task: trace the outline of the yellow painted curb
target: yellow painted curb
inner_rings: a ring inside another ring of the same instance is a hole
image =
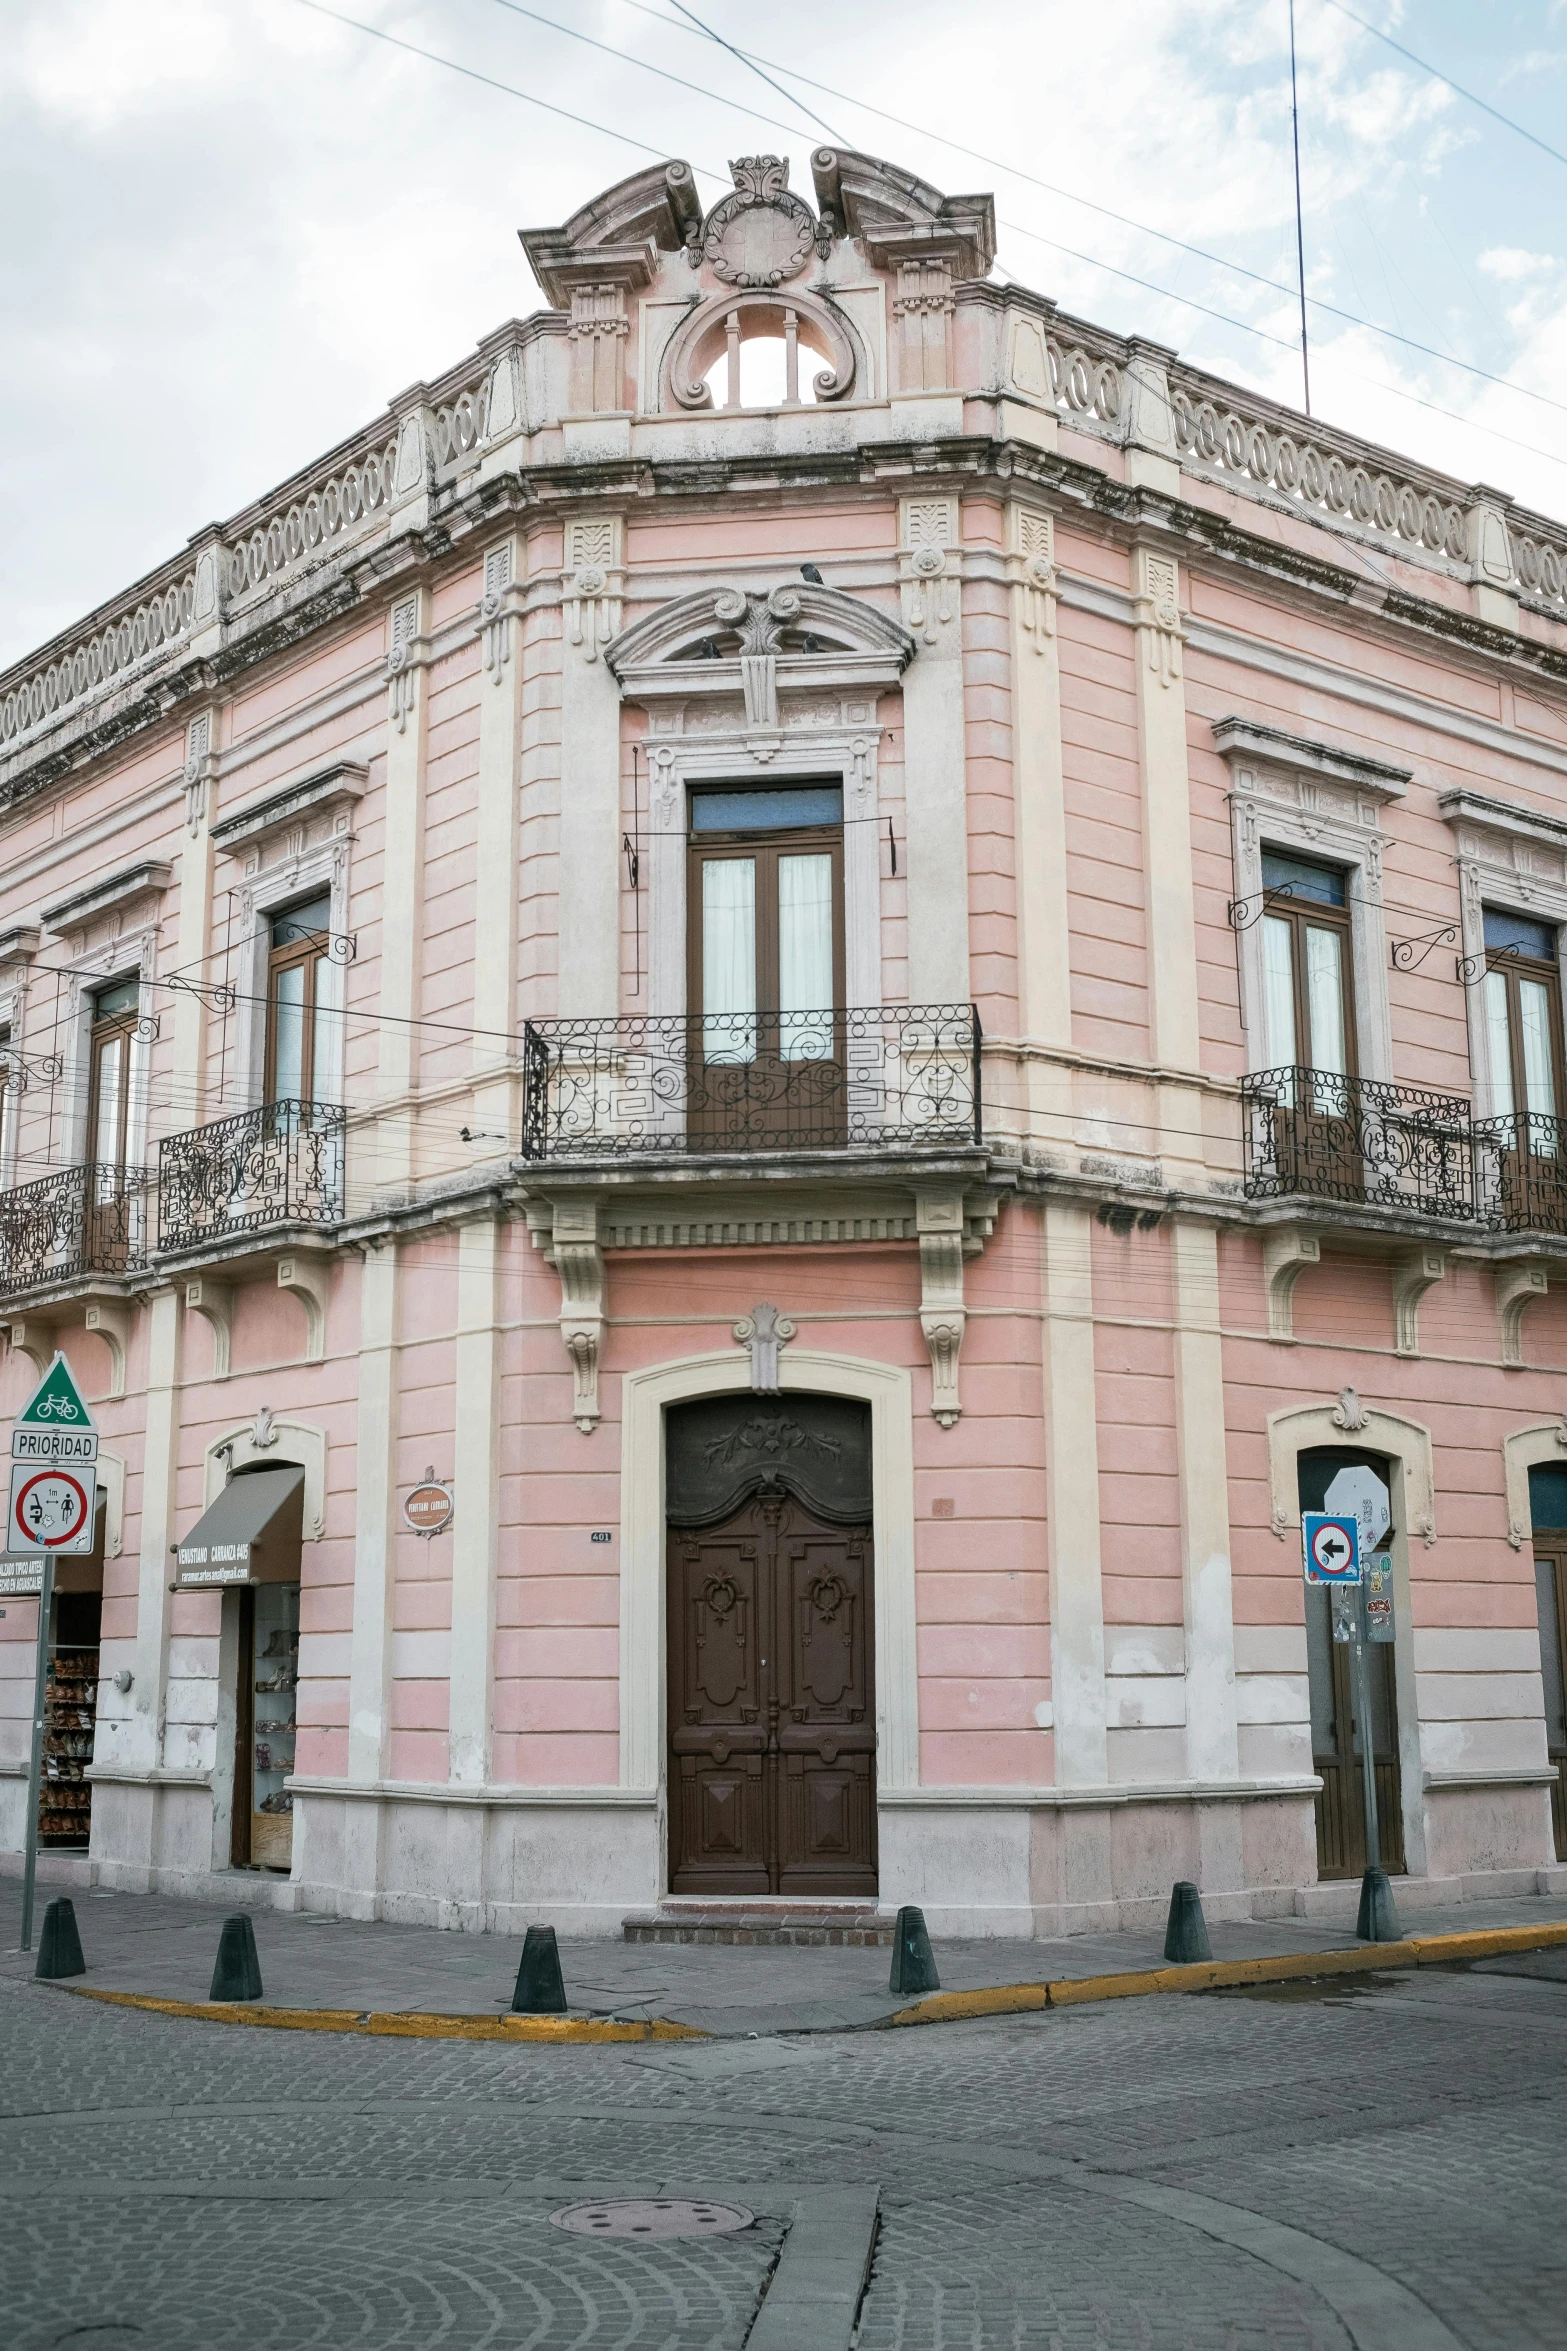
[[[88,1999],[159,2014],[276,2029],[337,2032],[364,2036],[483,2042],[582,2045],[710,2038],[698,2028],[666,2020],[614,2020],[567,2016],[457,2015],[411,2012],[363,2012],[265,2007],[238,2003],[190,2002],[70,1985],[61,1987]]]
[[[1567,1945],[1567,1921],[1533,1927],[1482,1930],[1404,1939],[1396,1943],[1150,1969],[1126,1973],[990,1988],[976,1992],[935,1994],[886,2020],[892,2026],[921,2025],[1152,1995],[1179,1993],[1472,1960],[1509,1953]]]

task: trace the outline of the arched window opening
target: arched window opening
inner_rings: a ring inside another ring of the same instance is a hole
[[[770,408],[816,404],[818,398],[817,371],[824,368],[823,386],[835,385],[835,358],[815,322],[786,305],[753,305],[731,311],[715,321],[697,361],[714,408]]]

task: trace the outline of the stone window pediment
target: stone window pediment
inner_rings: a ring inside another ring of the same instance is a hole
[[[42,911],[42,922],[54,933],[83,932],[110,913],[119,915],[136,902],[161,895],[170,883],[172,868],[166,861],[143,860],[97,882]]]
[[[620,633],[605,650],[605,659],[627,700],[635,702],[725,698],[746,708],[746,724],[757,724],[756,711],[772,705],[768,723],[776,726],[778,697],[836,690],[870,692],[897,685],[916,650],[915,640],[902,623],[875,606],[841,591],[801,580],[762,591],[737,587],[710,589],[670,601]]]
[[[221,853],[246,858],[269,851],[292,835],[298,838],[299,849],[316,845],[324,835],[344,836],[351,826],[353,806],[367,790],[368,769],[357,763],[339,762],[311,774],[258,802],[221,819],[211,828],[214,845]]]

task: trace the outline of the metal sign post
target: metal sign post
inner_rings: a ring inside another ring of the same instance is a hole
[[[1356,1691],[1356,1708],[1360,1718],[1360,1734],[1367,1859],[1367,1868],[1380,1871],[1382,1864],[1376,1787],[1369,1646],[1365,1609],[1364,1584],[1356,1595],[1353,1645]]]
[[[38,1605],[32,1733],[27,1791],[20,1951],[31,1949],[41,1792],[55,1555],[90,1553],[94,1539],[98,1437],[94,1423],[64,1357],[58,1353],[13,1423],[11,1441],[12,1465],[5,1537],[0,1556],[0,1584],[7,1590],[38,1589]]]
[[[32,1727],[25,1831],[22,1906],[19,1948],[23,1953],[31,1949],[41,1792],[50,1626],[54,1567],[53,1557],[46,1554],[42,1561],[38,1609]]]

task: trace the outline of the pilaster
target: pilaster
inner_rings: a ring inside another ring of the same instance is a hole
[[[1028,1043],[1067,1049],[1072,1039],[1069,905],[1057,626],[1058,587],[1052,515],[1015,502],[1009,509],[1007,567],[1011,590],[1012,749],[1017,841],[1016,909],[1020,1035]],[[1066,1069],[1029,1061],[1021,1074],[1026,1139],[1070,1136],[1071,1082]]]
[[[1513,634],[1518,632],[1518,593],[1508,525],[1508,510],[1514,501],[1508,494],[1477,483],[1465,521],[1475,615],[1482,621]]]
[[[149,1332],[141,1497],[141,1528],[135,1665],[129,1713],[131,1730],[118,1758],[140,1771],[161,1767],[167,1696],[171,1548],[177,1538],[176,1501],[182,1361],[182,1324],[179,1295],[172,1287],[155,1290],[148,1304]]]
[[[454,1470],[457,1511],[453,1522],[449,1702],[449,1774],[454,1783],[483,1786],[489,1778],[499,1518],[500,1352],[498,1328],[498,1279],[502,1226],[492,1218],[465,1223],[458,1236]]]
[[[968,864],[959,502],[955,497],[900,500],[900,566],[904,620],[921,645],[903,683],[906,816],[908,856],[908,990],[911,1003],[961,1003],[969,1001]]]
[[[520,620],[516,602],[522,565],[520,541],[510,536],[487,549],[479,619],[482,653],[479,717],[473,1069],[476,1080],[474,1110],[476,1126],[512,1141],[516,1127],[517,993],[519,914],[521,663]]]
[[[1196,1071],[1200,1061],[1200,1030],[1182,632],[1175,556],[1140,545],[1133,550],[1135,654],[1148,938],[1149,1029],[1152,1058],[1164,1070]],[[1160,1159],[1168,1166],[1201,1170],[1201,1099],[1190,1088],[1160,1085]]]
[[[1056,1781],[1061,1786],[1104,1785],[1108,1775],[1108,1754],[1090,1211],[1077,1203],[1048,1198],[1043,1209],[1044,1291],[1043,1354],[1053,1703]]]
[[[1177,1218],[1171,1228],[1175,1318],[1173,1350],[1175,1421],[1181,1517],[1188,1776],[1204,1784],[1233,1780],[1239,1775],[1235,1653],[1222,1338],[1220,1334],[1217,1233],[1211,1225]],[[1234,1805],[1204,1807],[1202,1820],[1204,1888],[1215,1891],[1238,1887],[1243,1881],[1239,1812]]]
[[[214,868],[211,823],[215,812],[217,711],[209,708],[192,717],[186,728],[185,813],[180,866],[177,939],[172,978],[192,982],[173,991],[174,1114],[167,1124],[175,1130],[202,1124],[205,1116],[209,967]]]
[[[621,843],[620,700],[617,682],[599,655],[603,644],[618,627],[624,575],[624,522],[620,517],[596,514],[568,522],[562,583],[563,625],[561,706],[559,872],[559,1010],[563,1016],[614,1017],[619,1011],[619,882]]]
[[[407,1096],[418,1090],[418,1018],[421,975],[421,923],[412,917],[422,908],[428,739],[429,591],[421,586],[398,598],[391,607],[387,661],[388,713],[382,893],[379,1082],[389,1106],[377,1132],[377,1182],[395,1195],[408,1189],[414,1165],[414,1122]]]
[[[389,1776],[395,1554],[392,1536],[396,1430],[396,1377],[400,1296],[400,1261],[395,1243],[365,1251],[360,1268],[360,1349],[357,1361],[358,1402],[355,1469],[355,1547],[349,1693],[348,1779],[360,1785]],[[373,1889],[376,1880],[351,1873],[350,1882]],[[373,1808],[357,1805],[346,1808],[351,1816]]]
[[[1128,483],[1174,497],[1180,494],[1180,469],[1171,408],[1167,368],[1176,355],[1173,350],[1140,340],[1131,341],[1125,373],[1127,404],[1126,470]]]

